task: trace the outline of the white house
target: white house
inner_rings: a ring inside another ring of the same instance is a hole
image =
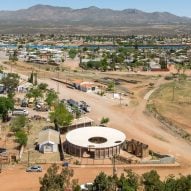
[[[153,71],[161,70],[161,65],[160,64],[153,61],[150,61],[149,64],[150,70]]]
[[[60,142],[60,133],[57,131],[50,129],[46,129],[48,130],[44,130],[39,133],[38,143],[39,147],[39,151],[43,153],[49,153],[58,152],[58,146]]]
[[[23,93],[29,92],[27,91],[33,87],[33,84],[29,82],[24,81],[22,82],[21,82],[17,88],[17,91]]]
[[[93,82],[78,80],[74,80],[76,81],[73,81],[73,84],[75,88],[82,91],[90,93],[88,92],[95,92],[99,89],[98,88]]]
[[[96,92],[97,88],[97,87],[94,83],[90,82],[82,82],[80,85],[80,90],[85,92],[89,92],[87,93],[92,92]]]

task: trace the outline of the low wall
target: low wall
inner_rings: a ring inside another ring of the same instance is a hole
[[[153,156],[157,157],[159,159],[149,160],[144,159],[139,162],[142,164],[175,164],[176,161],[174,156],[166,155],[162,155],[158,153],[153,153]]]

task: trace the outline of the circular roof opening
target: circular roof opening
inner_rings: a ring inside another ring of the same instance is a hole
[[[121,143],[123,141],[115,141],[115,143]]]
[[[101,144],[107,142],[107,139],[103,137],[92,137],[88,139],[89,142],[97,144]]]

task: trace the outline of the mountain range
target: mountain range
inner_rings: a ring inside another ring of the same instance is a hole
[[[15,11],[0,11],[0,33],[3,29],[8,29],[17,30],[21,28],[29,30],[37,29],[42,30],[42,28],[46,28],[50,29],[57,28],[73,28],[77,27],[79,31],[83,27],[90,27],[91,29],[98,28],[120,27],[132,27],[136,26],[167,25],[191,25],[191,18],[185,17],[180,17],[167,12],[155,12],[149,13],[134,9],[115,10],[109,9],[102,9],[93,6],[91,7],[79,9],[74,9],[66,7],[57,7],[46,5],[36,5],[27,9],[23,9]]]

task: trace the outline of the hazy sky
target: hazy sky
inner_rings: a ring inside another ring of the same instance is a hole
[[[191,17],[191,0],[1,0],[0,5],[0,10],[15,10],[23,8],[27,8],[34,5],[39,4],[43,4],[60,6],[65,7],[65,6],[73,8],[82,8],[92,6],[96,6],[102,8],[109,8],[122,10],[123,9],[134,8],[149,12],[160,11],[166,11],[182,16],[187,16]]]

